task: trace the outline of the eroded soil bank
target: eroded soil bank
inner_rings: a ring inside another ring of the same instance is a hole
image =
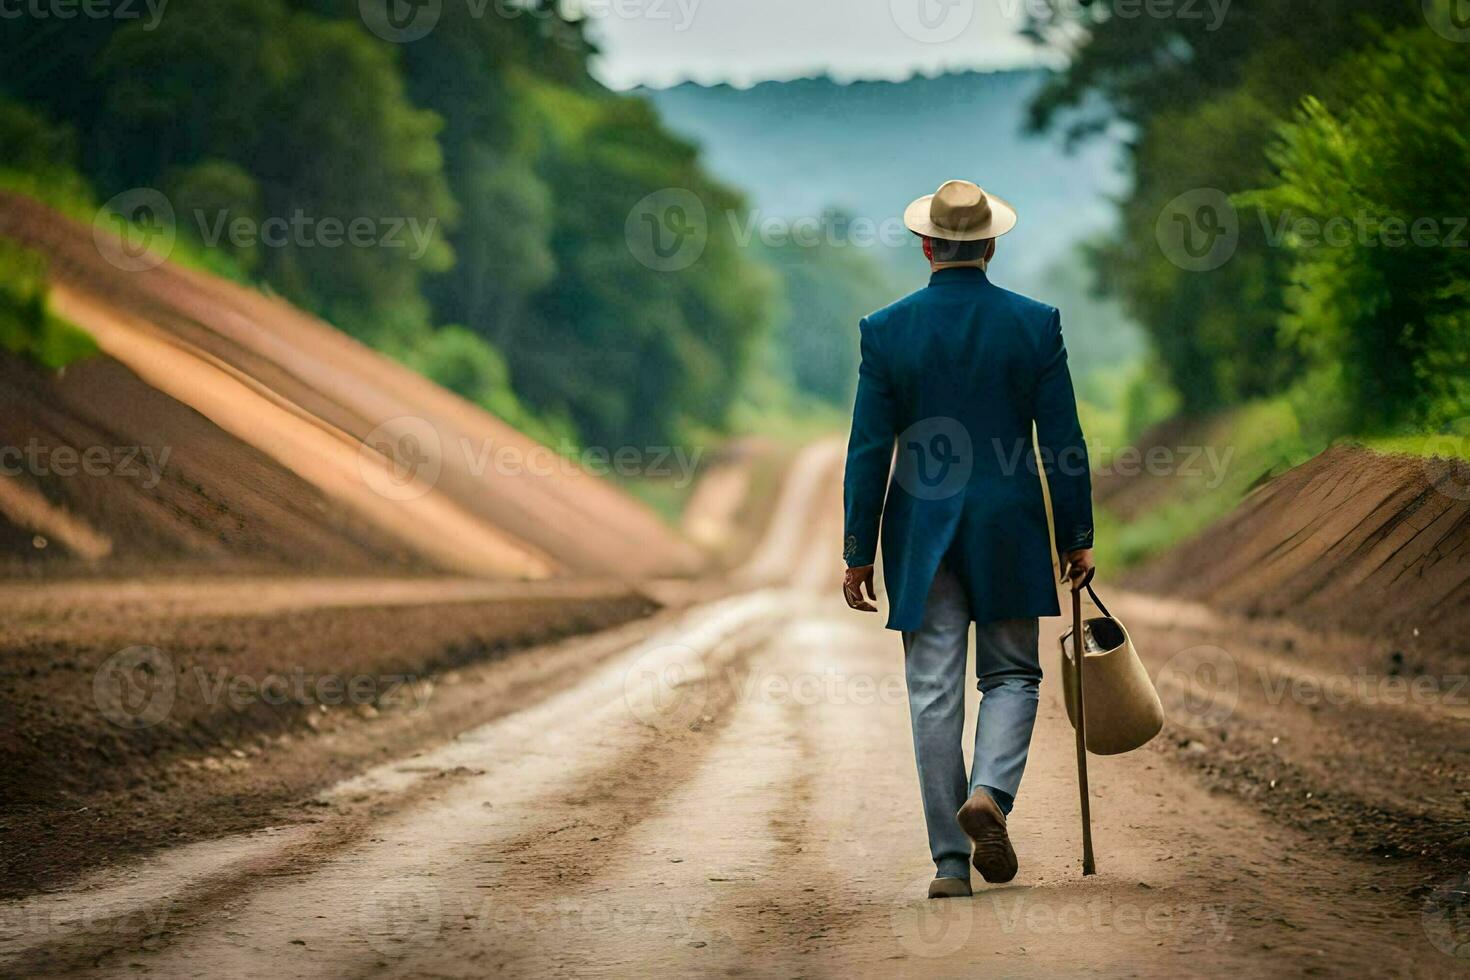
[[[100,862],[122,861],[160,845],[214,837],[278,820],[276,811],[390,753],[457,732],[479,720],[473,704],[456,702],[453,693],[464,669],[481,669],[529,647],[642,619],[658,608],[650,599],[625,589],[565,585],[330,580],[298,583],[293,590],[311,594],[299,608],[272,599],[270,612],[251,611],[250,583],[239,583],[237,610],[197,614],[172,599],[167,584],[139,586],[138,599],[103,610],[61,596],[59,609],[37,597],[28,611],[14,594],[0,633],[0,841],[0,893],[15,894],[67,878]],[[517,590],[524,596],[474,599],[476,592]],[[292,591],[289,580],[254,588]],[[395,587],[405,593],[401,602],[390,601]]]

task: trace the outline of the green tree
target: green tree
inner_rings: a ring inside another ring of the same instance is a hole
[[[1241,197],[1242,203],[1264,209],[1276,227],[1287,230],[1292,285],[1282,321],[1293,343],[1317,364],[1341,366],[1342,401],[1352,407],[1356,426],[1439,425],[1470,414],[1470,234],[1464,226],[1470,211],[1470,184],[1450,176],[1470,172],[1470,51],[1426,29],[1397,34],[1369,53],[1350,57],[1341,68],[1337,110],[1309,97],[1268,154],[1280,175],[1264,189]]]
[[[847,410],[850,406],[856,383],[859,356],[857,326],[862,317],[890,302],[904,290],[892,284],[871,254],[845,242],[844,226],[851,218],[839,212],[830,212],[833,240],[802,244],[795,241],[759,248],[757,255],[779,275],[780,303],[771,340],[771,365],[791,387]]]
[[[436,30],[412,44],[391,45],[366,29],[355,0],[176,0],[158,24],[80,19],[64,32],[42,17],[0,18],[0,56],[9,59],[0,88],[78,132],[84,172],[104,199],[131,187],[159,187],[174,201],[182,229],[234,275],[247,274],[491,409],[531,427],[528,411],[557,433],[574,425],[583,438],[602,443],[659,443],[723,424],[769,323],[773,276],[737,246],[720,216],[740,206],[739,198],[705,175],[694,148],[670,135],[644,101],[608,93],[587,72],[593,46],[553,0],[527,0],[516,17],[444,3]],[[640,263],[623,235],[628,214],[645,195],[668,188],[685,188],[705,201],[714,220],[705,255],[680,273],[659,272]],[[420,236],[396,235],[402,246],[334,244],[355,219],[381,235],[408,225]],[[15,115],[8,124],[34,136],[27,154],[43,167],[42,133]],[[239,218],[274,237],[241,241],[231,227]]]
[[[700,427],[721,427],[769,319],[770,279],[749,255],[737,251],[723,227],[715,227],[705,255],[694,267],[676,274],[653,271],[638,263],[623,235],[628,212],[644,195],[666,188],[685,187],[704,199],[714,216],[739,202],[704,174],[693,148],[671,136],[644,102],[608,93],[586,71],[592,49],[579,22],[562,18],[552,0],[534,0],[517,16],[476,16],[471,5],[444,4],[434,31],[401,49],[401,68],[411,100],[441,115],[446,178],[462,211],[450,237],[458,263],[425,283],[436,321],[460,323],[502,352],[517,394],[544,417],[572,421],[585,439],[598,444],[661,444]],[[297,6],[357,23],[357,0],[300,0]]]
[[[481,337],[462,327],[453,325],[440,328],[401,354],[406,363],[446,388],[483,407],[521,431],[554,445],[576,441],[576,432],[563,420],[551,420],[535,415],[525,407],[512,389],[509,371],[504,358]]]
[[[257,184],[262,228],[272,236],[258,250],[260,275],[286,296],[362,336],[371,337],[384,320],[428,320],[420,289],[423,276],[449,268],[453,257],[442,233],[455,214],[436,137],[441,120],[409,102],[389,47],[370,38],[360,27],[290,10],[277,0],[192,0],[148,31],[138,24],[118,31],[101,57],[100,70],[109,109],[99,124],[97,169],[106,190],[155,183],[163,175],[216,160],[235,165]],[[185,215],[184,230],[206,242],[225,214]],[[357,245],[331,228],[355,223],[364,230]],[[427,242],[414,242],[412,228],[427,234]]]
[[[90,184],[79,171],[78,140],[74,127],[54,123],[38,112],[9,98],[0,97],[0,173],[11,188],[31,192],[65,209],[93,208]]]
[[[445,151],[445,173],[455,198],[463,205],[462,219],[450,238],[460,262],[427,285],[437,319],[462,323],[495,342],[504,342],[504,326],[524,319],[531,295],[550,281],[557,265],[549,251],[552,223],[549,193],[536,168],[539,145],[533,112],[529,108],[526,76],[559,78],[568,71],[562,60],[579,43],[580,33],[557,18],[475,16],[469,4],[446,4],[434,32],[404,49],[403,66],[408,91],[415,103],[432,109],[446,121],[440,139]],[[537,23],[559,26],[558,58],[548,58],[553,45],[534,30]],[[353,0],[349,16],[358,15]]]
[[[257,226],[265,218],[260,184],[240,166],[228,161],[207,159],[190,166],[168,170],[162,175],[161,189],[188,227],[198,234],[203,226],[205,234],[211,234],[211,229],[219,229],[221,220],[233,221],[243,219]],[[228,235],[221,235],[213,248],[224,253],[241,274],[253,274],[261,264],[261,247],[257,241],[234,242]]]
[[[586,106],[593,120],[574,134],[551,135],[543,166],[548,184],[554,188],[551,250],[561,268],[555,280],[535,296],[528,321],[504,345],[518,387],[536,406],[570,416],[593,444],[657,444],[702,426],[721,427],[770,320],[771,278],[740,248],[724,215],[744,208],[739,196],[704,175],[695,148],[665,132],[644,100],[618,97]],[[646,196],[674,187],[698,196],[707,216],[708,239],[698,261],[679,271],[658,271],[640,262],[624,233],[630,214]]]
[[[1157,358],[1188,412],[1202,412],[1280,389],[1301,375],[1301,349],[1282,334],[1279,313],[1284,306],[1292,258],[1274,245],[1259,221],[1243,220],[1232,259],[1220,268],[1202,272],[1183,268],[1164,253],[1155,234],[1159,222],[1179,195],[1210,189],[1229,195],[1261,186],[1272,178],[1265,152],[1278,124],[1307,93],[1326,89],[1331,69],[1345,53],[1373,43],[1387,26],[1421,22],[1419,5],[1387,0],[1304,0],[1289,5],[1265,0],[1236,0],[1216,15],[1200,6],[1195,17],[1109,16],[1103,6],[1050,0],[1031,21],[1031,33],[1040,42],[1069,52],[1070,60],[1032,105],[1035,127],[1065,127],[1075,139],[1120,121],[1131,131],[1132,190],[1120,203],[1120,224],[1115,243],[1097,252],[1101,282],[1145,328]]]

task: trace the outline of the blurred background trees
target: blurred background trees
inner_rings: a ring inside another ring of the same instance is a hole
[[[1111,17],[1107,5],[1057,1],[1034,13],[1029,31],[1039,42],[1063,49],[1071,59],[1032,106],[1032,124],[1039,129],[1064,125],[1080,140],[1121,118],[1129,127],[1133,189],[1121,200],[1119,229],[1094,255],[1100,281],[1143,326],[1165,379],[1189,414],[1207,412],[1290,391],[1311,394],[1306,403],[1338,434],[1412,432],[1470,414],[1470,323],[1466,319],[1467,245],[1462,221],[1470,212],[1470,184],[1453,176],[1465,169],[1470,115],[1470,33],[1455,30],[1450,0],[1426,4],[1379,0],[1234,0],[1221,17]],[[1210,271],[1192,271],[1173,261],[1156,240],[1156,226],[1176,197],[1204,189],[1223,191],[1238,211],[1239,239],[1230,261]],[[1326,238],[1319,231],[1334,221],[1352,231]],[[1418,221],[1425,235],[1416,243],[1410,231]]]
[[[666,131],[644,100],[609,92],[586,73],[591,48],[580,28],[539,2],[536,16],[474,16],[469,4],[444,4],[438,28],[414,44],[386,44],[363,26],[356,0],[174,0],[159,22],[6,18],[0,26],[0,164],[7,185],[45,197],[89,221],[96,204],[135,186],[159,189],[175,207],[178,228],[212,269],[268,287],[556,445],[658,445],[722,427],[756,350],[770,339],[774,276],[734,243],[726,225],[714,221],[702,260],[676,276],[641,265],[624,242],[624,222],[633,203],[663,187],[686,187],[712,211],[742,207],[739,195],[705,175],[694,148]],[[324,247],[292,238],[270,248],[217,236],[221,221],[291,219],[298,214],[313,219],[404,221],[428,231],[425,248]]]
[[[828,79],[620,95],[588,73],[594,45],[552,0],[525,0],[521,17],[445,2],[436,29],[411,44],[389,44],[364,27],[357,0],[173,0],[159,22],[26,16],[0,19],[0,185],[45,198],[87,221],[112,196],[137,186],[162,190],[178,213],[178,257],[279,293],[554,444],[659,444],[700,439],[762,411],[844,411],[853,391],[856,318],[922,281],[917,250],[845,248],[841,208],[872,219],[896,207],[921,164],[949,176],[970,159],[1023,191],[1036,229],[1058,229],[1002,256],[1011,281],[1066,309],[1083,398],[1114,420],[1104,439],[1128,438],[1166,411],[1200,415],[1289,396],[1329,435],[1422,432],[1470,415],[1465,235],[1470,49],[1451,0],[1252,0],[1190,5],[1198,16],[1120,16],[1111,4],[1055,0],[1031,5],[1030,35],[1068,58],[1061,71],[843,86]],[[1126,179],[1099,191],[1103,153],[1067,161],[1042,146],[1006,139],[917,159],[854,160],[853,134],[898,132],[929,107],[946,119],[974,108],[997,118],[1030,99],[1030,127],[1124,148]],[[427,234],[422,248],[270,246],[202,235],[224,215],[255,223],[298,216],[412,221]],[[667,187],[690,190],[711,215],[700,261],[672,275],[644,265],[625,241],[625,223],[636,202]],[[838,233],[818,247],[771,247],[723,219],[750,209],[743,194],[711,174],[710,160],[769,202],[791,199],[789,184],[824,196]],[[1158,225],[1179,197],[1210,188],[1232,203],[1239,234],[1228,262],[1193,272],[1159,246]],[[1108,195],[1117,194],[1117,227],[1074,255],[1061,231]],[[1342,245],[1311,234],[1303,223],[1351,225]],[[833,174],[892,177],[858,194]]]

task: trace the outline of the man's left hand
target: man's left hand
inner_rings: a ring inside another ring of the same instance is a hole
[[[877,607],[872,603],[876,601],[876,594],[874,590],[874,565],[847,568],[844,576],[843,593],[848,606],[855,610],[866,612],[877,612]],[[867,597],[865,600],[863,592],[866,588]]]
[[[1093,548],[1087,548],[1067,552],[1063,557],[1063,582],[1069,582],[1074,591],[1079,590],[1089,574],[1096,570]]]

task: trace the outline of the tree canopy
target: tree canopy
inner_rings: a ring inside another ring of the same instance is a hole
[[[705,174],[694,148],[668,132],[645,101],[609,92],[587,74],[591,43],[546,0],[513,18],[446,3],[434,30],[412,43],[390,44],[364,25],[356,0],[176,0],[157,22],[79,19],[60,32],[54,20],[29,16],[0,22],[0,128],[27,137],[0,147],[0,169],[49,177],[63,172],[48,147],[65,150],[97,201],[140,186],[162,192],[172,204],[179,232],[232,274],[268,287],[537,434],[600,444],[656,445],[722,426],[757,347],[769,339],[774,278],[755,256],[738,248],[724,221],[709,221],[704,252],[689,267],[672,271],[642,260],[624,234],[629,217],[646,197],[672,189],[692,195],[711,216],[743,207],[740,197]]]
[[[1065,50],[1071,59],[1032,106],[1033,126],[1066,128],[1076,139],[1120,121],[1131,131],[1132,190],[1120,203],[1120,228],[1113,241],[1096,250],[1101,279],[1146,329],[1158,361],[1188,412],[1207,411],[1294,386],[1308,376],[1327,382],[1333,399],[1352,405],[1354,425],[1384,428],[1427,426],[1470,411],[1463,382],[1464,364],[1448,353],[1470,346],[1464,327],[1465,248],[1381,245],[1383,229],[1470,213],[1462,181],[1442,179],[1464,161],[1466,120],[1470,118],[1470,46],[1445,35],[1423,5],[1376,0],[1308,0],[1293,4],[1239,0],[1214,15],[1120,17],[1103,8],[1058,1],[1033,15],[1030,31],[1038,41]],[[1319,227],[1337,218],[1370,229],[1337,247],[1294,233],[1304,219]],[[1229,238],[1219,261],[1195,261],[1168,239],[1176,232]]]

